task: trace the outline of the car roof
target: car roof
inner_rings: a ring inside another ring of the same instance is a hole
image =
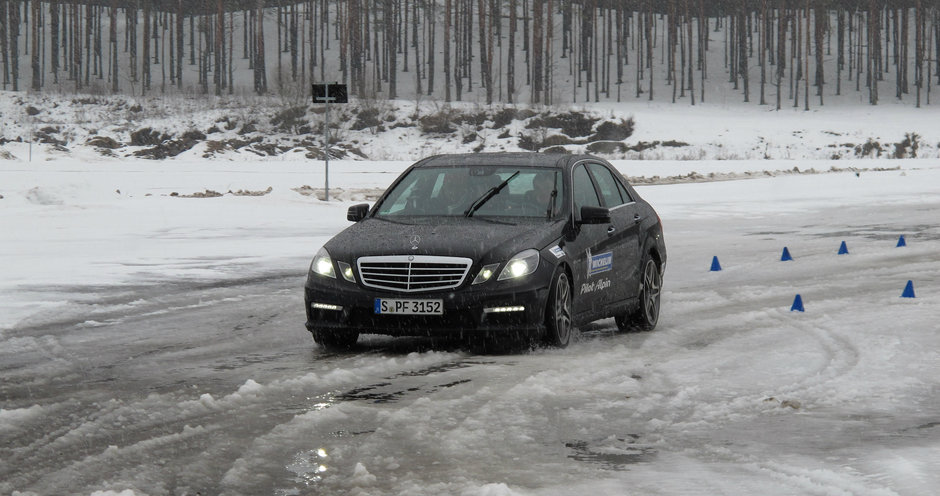
[[[413,167],[459,167],[493,165],[516,167],[552,167],[563,168],[584,159],[591,159],[604,162],[598,158],[587,155],[576,155],[556,153],[541,153],[508,152],[504,153],[483,153],[451,154],[432,156],[415,163]]]

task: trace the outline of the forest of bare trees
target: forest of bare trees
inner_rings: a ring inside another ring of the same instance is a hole
[[[0,42],[2,85],[4,90],[102,92],[142,95],[175,91],[221,95],[245,88],[261,94],[305,87],[315,81],[338,81],[350,84],[350,93],[363,98],[465,100],[489,103],[545,103],[619,101],[634,99],[701,102],[718,83],[734,89],[744,102],[805,108],[824,104],[827,96],[855,91],[873,105],[886,98],[908,99],[918,106],[929,102],[931,87],[940,84],[940,2],[936,0],[307,0],[204,0],[200,2],[177,0],[100,0],[92,3],[61,0],[0,0]]]

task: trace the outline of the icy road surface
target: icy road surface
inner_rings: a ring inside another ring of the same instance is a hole
[[[903,171],[828,174],[640,188],[663,217],[669,253],[660,326],[652,333],[620,334],[611,320],[591,325],[567,350],[543,349],[517,355],[473,356],[458,342],[365,336],[351,354],[329,354],[318,349],[303,328],[302,283],[310,257],[328,236],[345,226],[345,204],[329,205],[291,193],[254,198],[186,199],[144,195],[146,183],[112,198],[72,186],[61,171],[53,185],[20,175],[0,193],[4,313],[0,333],[0,494],[207,495],[211,494],[530,495],[613,494],[925,495],[940,491],[940,169],[914,168]],[[108,193],[116,176],[76,175]],[[900,298],[907,280],[913,280],[917,298]],[[807,311],[789,311],[799,292]],[[202,178],[187,184],[191,193],[209,184]],[[723,271],[709,272],[712,256],[719,256]],[[785,245],[796,260],[778,261]],[[844,239],[850,254],[835,254]],[[908,247],[894,247],[903,233]]]

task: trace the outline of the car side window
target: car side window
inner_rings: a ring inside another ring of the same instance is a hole
[[[621,181],[617,181],[617,185],[619,190],[620,190],[621,196],[624,200],[625,203],[630,203],[635,201],[632,196],[624,185]]]
[[[609,169],[600,164],[592,163],[588,167],[597,184],[606,207],[611,208],[625,203],[629,201],[621,196],[621,191],[618,187],[619,182],[614,177]]]
[[[575,209],[579,211],[582,206],[593,206],[600,207],[601,205],[592,181],[587,170],[583,165],[578,165],[573,172],[572,187],[575,205]]]

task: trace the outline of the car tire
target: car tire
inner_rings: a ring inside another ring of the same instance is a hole
[[[314,341],[322,347],[331,350],[347,350],[352,348],[356,343],[360,334],[355,331],[330,330],[315,329],[311,331]]]
[[[661,303],[662,276],[656,263],[652,258],[648,257],[644,259],[638,296],[638,307],[631,313],[624,314],[616,317],[617,326],[622,331],[651,331],[657,326]]]
[[[554,276],[549,290],[546,315],[546,330],[545,343],[551,346],[563,348],[569,344],[573,330],[572,313],[572,297],[571,286],[567,274],[563,268],[559,267]]]

